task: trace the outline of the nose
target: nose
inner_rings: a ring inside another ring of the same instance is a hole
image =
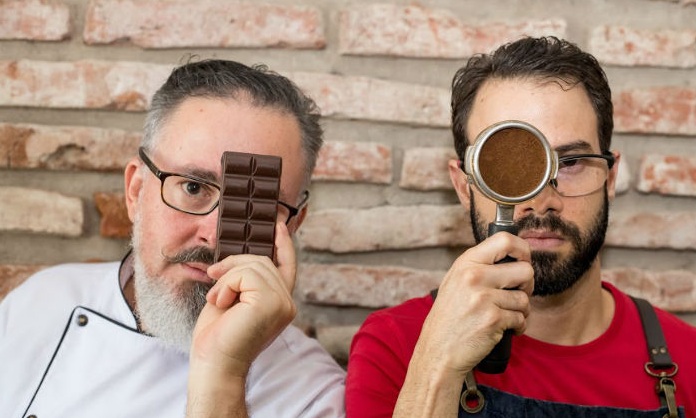
[[[217,208],[205,215],[196,216],[198,224],[197,235],[197,242],[210,248],[215,248],[217,244],[217,225],[219,208]]]
[[[560,213],[563,209],[564,203],[562,197],[552,185],[548,184],[542,191],[533,198],[516,206],[516,211],[522,216],[532,213],[542,216],[549,212],[555,212]]]

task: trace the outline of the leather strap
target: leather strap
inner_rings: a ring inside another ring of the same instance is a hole
[[[642,298],[631,297],[638,309],[647,343],[650,361],[645,364],[644,368],[647,374],[658,379],[655,390],[663,406],[668,406],[668,413],[663,416],[666,418],[676,418],[679,416],[675,396],[676,389],[676,384],[673,379],[678,370],[678,365],[672,361],[668,351],[666,341],[660,324],[656,314],[651,304]]]
[[[650,359],[654,367],[658,369],[673,368],[674,364],[668,351],[666,342],[656,314],[654,310],[649,302],[641,298],[631,297],[638,309],[646,338]]]

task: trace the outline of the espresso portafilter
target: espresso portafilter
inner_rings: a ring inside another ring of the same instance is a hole
[[[556,152],[552,150],[544,135],[535,127],[523,121],[509,120],[491,125],[478,135],[472,146],[466,148],[464,160],[460,163],[470,182],[486,197],[497,203],[495,220],[488,225],[488,236],[503,231],[516,235],[518,231],[513,219],[515,205],[531,200],[556,178],[558,167],[558,158]],[[513,330],[506,330],[502,339],[476,367],[481,372],[495,374],[504,372],[510,359]],[[513,257],[507,256],[495,264],[515,261]]]

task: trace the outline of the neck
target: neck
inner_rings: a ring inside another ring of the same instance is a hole
[[[537,296],[531,298],[531,309],[525,334],[535,339],[552,344],[572,346],[587,343],[597,338],[608,329],[614,315],[614,301],[609,291],[602,288],[600,266],[599,260],[595,260],[592,266],[580,279],[575,285],[561,294],[543,297]]]

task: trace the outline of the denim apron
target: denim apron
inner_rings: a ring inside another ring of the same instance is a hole
[[[638,309],[645,334],[650,361],[644,365],[645,372],[656,378],[655,393],[660,399],[662,407],[655,410],[639,410],[624,408],[597,406],[585,406],[526,398],[486,386],[478,386],[471,371],[467,374],[461,393],[458,418],[624,418],[685,418],[684,407],[677,408],[674,393],[676,389],[673,378],[679,367],[672,361],[658,319],[649,302],[639,298],[631,297]],[[437,294],[437,288],[430,293],[434,300]]]
[[[519,396],[503,392],[496,389],[480,385],[478,389],[485,401],[482,409],[478,412],[466,412],[460,404],[458,418],[658,418],[669,417],[669,408],[665,406],[657,410],[643,411],[633,409],[598,406],[583,406],[524,398]],[[679,407],[677,417],[685,418],[684,408]]]

